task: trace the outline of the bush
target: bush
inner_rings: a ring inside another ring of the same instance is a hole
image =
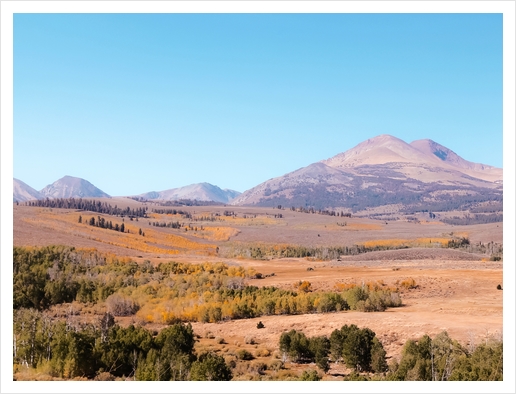
[[[228,381],[232,379],[232,373],[230,368],[225,362],[224,358],[213,353],[204,353],[199,356],[199,359],[192,364],[191,373],[191,380],[196,381]]]
[[[304,293],[308,292],[312,292],[312,287],[310,282],[308,281],[301,281],[294,285],[300,292],[304,292]]]
[[[403,280],[400,285],[402,287],[408,290],[409,289],[413,289],[417,288],[417,286],[415,280],[412,278],[408,278],[410,279]]]
[[[269,370],[278,371],[284,367],[284,363],[282,361],[278,360],[273,360],[275,361],[270,362],[268,366],[268,368]]]
[[[237,357],[241,360],[247,360],[247,361],[255,359],[254,358],[254,356],[248,351],[244,349],[237,351]]]
[[[117,294],[111,294],[106,300],[107,307],[108,311],[115,316],[129,316],[135,314],[139,310],[139,306],[131,299],[127,297]]]
[[[497,286],[497,290],[503,290],[501,285],[499,283]]]
[[[306,369],[302,374],[299,379],[301,381],[317,381],[321,380],[320,376],[318,375],[317,371],[313,370],[307,371]]]
[[[263,349],[258,349],[256,353],[255,353],[257,357],[268,357],[272,354],[271,353],[268,349],[262,348]]]
[[[255,372],[261,375],[262,374],[267,370],[267,366],[265,363],[261,362],[255,362],[249,366],[251,367],[249,368],[251,372]]]
[[[263,323],[260,321],[257,325],[257,329],[260,329],[265,327]]]
[[[108,372],[100,372],[95,376],[94,380],[97,381],[115,381],[116,377]]]

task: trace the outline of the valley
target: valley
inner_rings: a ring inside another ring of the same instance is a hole
[[[327,335],[346,324],[372,329],[385,348],[387,361],[400,360],[406,341],[419,339],[425,334],[433,337],[444,331],[463,346],[472,348],[480,343],[503,338],[502,293],[496,286],[503,283],[503,261],[493,261],[494,256],[502,256],[503,233],[501,223],[494,223],[459,226],[442,223],[422,213],[414,220],[376,220],[365,217],[343,216],[301,212],[289,209],[219,205],[201,206],[165,206],[152,202],[142,202],[127,198],[110,198],[97,200],[112,206],[127,207],[131,210],[146,210],[146,217],[119,216],[69,209],[14,205],[14,246],[31,248],[52,245],[72,245],[79,250],[91,250],[122,261],[154,266],[171,261],[181,264],[223,264],[246,271],[243,280],[246,286],[271,287],[295,292],[299,283],[309,281],[313,296],[364,283],[382,283],[379,287],[397,289],[404,305],[381,312],[363,312],[352,310],[288,314],[276,313],[245,318],[223,318],[217,322],[193,320],[192,327],[198,338],[196,345],[197,352],[212,351],[231,361],[240,350],[247,350],[268,365],[281,358],[279,341],[281,334],[293,329],[301,331],[308,336]],[[95,323],[109,309],[106,301],[91,303],[74,301],[70,304],[51,306],[50,315],[71,318],[77,323]],[[134,302],[140,302],[140,311],[128,316],[117,316],[114,321],[124,327],[135,324],[157,333],[170,324],[154,313],[161,304],[136,298]],[[293,379],[304,370],[303,364],[286,361],[280,372],[253,372],[252,364],[239,360],[233,370],[235,380],[274,379]],[[125,224],[123,233],[90,225],[91,218]],[[322,379],[333,380],[352,372],[337,363],[332,365]],[[470,244],[455,248],[448,247],[448,242],[467,239]],[[280,257],[286,254],[303,253],[306,257]],[[260,320],[266,326],[262,329],[255,329]],[[415,284],[410,288],[401,285],[411,281]],[[174,223],[179,224],[178,228],[166,227]],[[76,312],[71,315],[67,312],[70,308]]]

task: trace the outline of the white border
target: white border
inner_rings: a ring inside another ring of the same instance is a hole
[[[105,2],[71,1],[1,1],[1,113],[1,243],[1,281],[3,289],[1,299],[1,350],[1,392],[76,393],[100,392],[127,393],[150,392],[164,393],[172,391],[225,393],[230,392],[247,392],[251,393],[270,392],[297,393],[324,392],[420,393],[443,392],[480,393],[484,392],[515,393],[514,364],[514,310],[515,290],[514,272],[515,253],[514,249],[515,229],[515,134],[515,1],[318,1],[263,1],[194,1],[190,2],[140,1],[109,1]],[[504,244],[506,248],[504,252],[504,382],[445,382],[441,383],[419,382],[370,382],[366,383],[352,382],[184,382],[12,382],[12,253],[13,235],[12,231],[13,215],[12,211],[13,167],[13,13],[35,13],[303,13],[503,13],[503,52],[504,82],[503,103],[504,151]]]

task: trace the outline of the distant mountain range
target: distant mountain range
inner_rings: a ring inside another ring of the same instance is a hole
[[[177,188],[170,189],[158,192],[150,192],[141,194],[134,197],[140,197],[149,200],[161,200],[170,201],[184,199],[203,201],[211,201],[227,203],[240,194],[240,192],[228,189],[222,189],[217,186],[207,183],[199,183]]]
[[[502,169],[466,161],[449,149],[431,140],[418,140],[409,144],[395,137],[388,135],[381,135],[374,138],[366,140],[350,150],[276,178],[271,179],[246,191],[234,199],[230,204],[239,205],[312,207],[316,209],[324,209],[334,207],[351,208],[353,211],[390,204],[401,204],[412,209],[447,210],[457,209],[472,202],[491,201],[500,201],[503,197],[503,173]]]
[[[13,202],[19,202],[49,198],[76,198],[97,197],[95,198],[105,197],[109,198],[110,196],[86,180],[80,178],[69,176],[65,176],[39,191],[37,191],[28,185],[14,177]]]
[[[49,198],[98,198],[102,197],[109,198],[110,196],[87,181],[76,177],[66,176],[38,191],[18,179],[14,178],[13,201],[21,202],[25,201]],[[139,197],[146,200],[163,200],[168,201],[186,199],[202,201],[212,201],[216,202],[227,203],[241,193],[227,189],[221,189],[217,186],[206,183],[200,183],[178,188],[165,190],[160,192],[150,192],[130,197]]]
[[[261,206],[310,207],[315,209],[346,208],[356,211],[385,205],[398,204],[406,210],[433,210],[437,211],[462,209],[475,203],[491,201],[503,202],[503,169],[465,160],[449,149],[429,139],[418,140],[408,143],[389,135],[381,135],[362,142],[353,148],[328,159],[320,161],[279,177],[268,180],[242,193],[233,190],[223,189],[208,183],[200,183],[172,189],[148,192],[133,196],[141,199],[170,201],[183,199],[229,203],[233,205]],[[13,201],[24,201],[43,198],[98,197],[110,196],[84,179],[66,176],[38,192],[20,180],[14,179]]]

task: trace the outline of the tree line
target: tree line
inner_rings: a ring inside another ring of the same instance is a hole
[[[157,334],[143,328],[132,325],[124,328],[116,324],[113,315],[106,313],[94,323],[75,326],[68,321],[53,321],[44,314],[33,309],[24,309],[15,310],[13,329],[13,363],[15,372],[27,368],[43,370],[52,377],[68,379],[79,377],[100,380],[113,380],[120,378],[146,381],[231,380],[232,372],[223,357],[211,352],[205,352],[199,355],[194,351],[195,337],[191,325],[177,323],[163,329]]]
[[[445,218],[441,219],[442,222],[447,224],[454,225],[465,225],[482,224],[503,222],[503,213],[493,213],[489,214],[478,214],[470,215],[468,214],[462,217],[456,216],[449,218]]]
[[[427,334],[418,339],[405,342],[400,360],[394,359],[388,365],[385,350],[373,331],[368,328],[360,328],[351,323],[333,331],[329,338],[325,336],[307,337],[303,332],[292,330],[281,335],[279,342],[279,347],[284,359],[297,363],[314,363],[325,374],[330,368],[330,363],[342,363],[354,371],[344,379],[347,380],[427,381],[503,381],[503,342],[492,338],[476,346],[465,347],[451,338],[445,330],[431,339]],[[306,380],[321,380],[319,375],[313,370],[311,374],[304,374]]]
[[[352,256],[375,251],[406,249],[410,246],[402,244],[393,244],[379,243],[372,246],[366,246],[361,244],[349,246],[332,246],[310,247],[299,245],[278,245],[262,244],[238,245],[228,249],[226,253],[228,256],[235,257],[239,256],[252,259],[263,260],[273,258],[314,258],[320,260],[335,260],[342,256]],[[443,248],[448,248],[461,249],[470,252],[501,255],[504,247],[500,244],[494,244],[488,248],[480,242],[476,244],[472,244],[466,236],[461,238],[452,239],[448,242],[440,245]],[[338,224],[339,225],[346,225],[346,223]]]
[[[120,224],[116,223],[113,225],[112,221],[110,219],[109,221],[102,217],[98,216],[96,221],[94,217],[92,217],[85,222],[91,226],[112,230],[124,233],[125,232],[125,224],[123,223]],[[82,215],[80,215],[78,220],[78,224],[83,222]],[[126,231],[129,233],[129,230]]]
[[[147,207],[132,208],[128,207],[124,209],[120,208],[116,205],[114,207],[109,204],[108,203],[94,200],[90,200],[79,198],[63,198],[51,199],[45,198],[47,199],[26,202],[26,206],[52,208],[71,209],[88,211],[123,217],[127,216],[131,218],[139,218],[137,217],[147,218]]]

